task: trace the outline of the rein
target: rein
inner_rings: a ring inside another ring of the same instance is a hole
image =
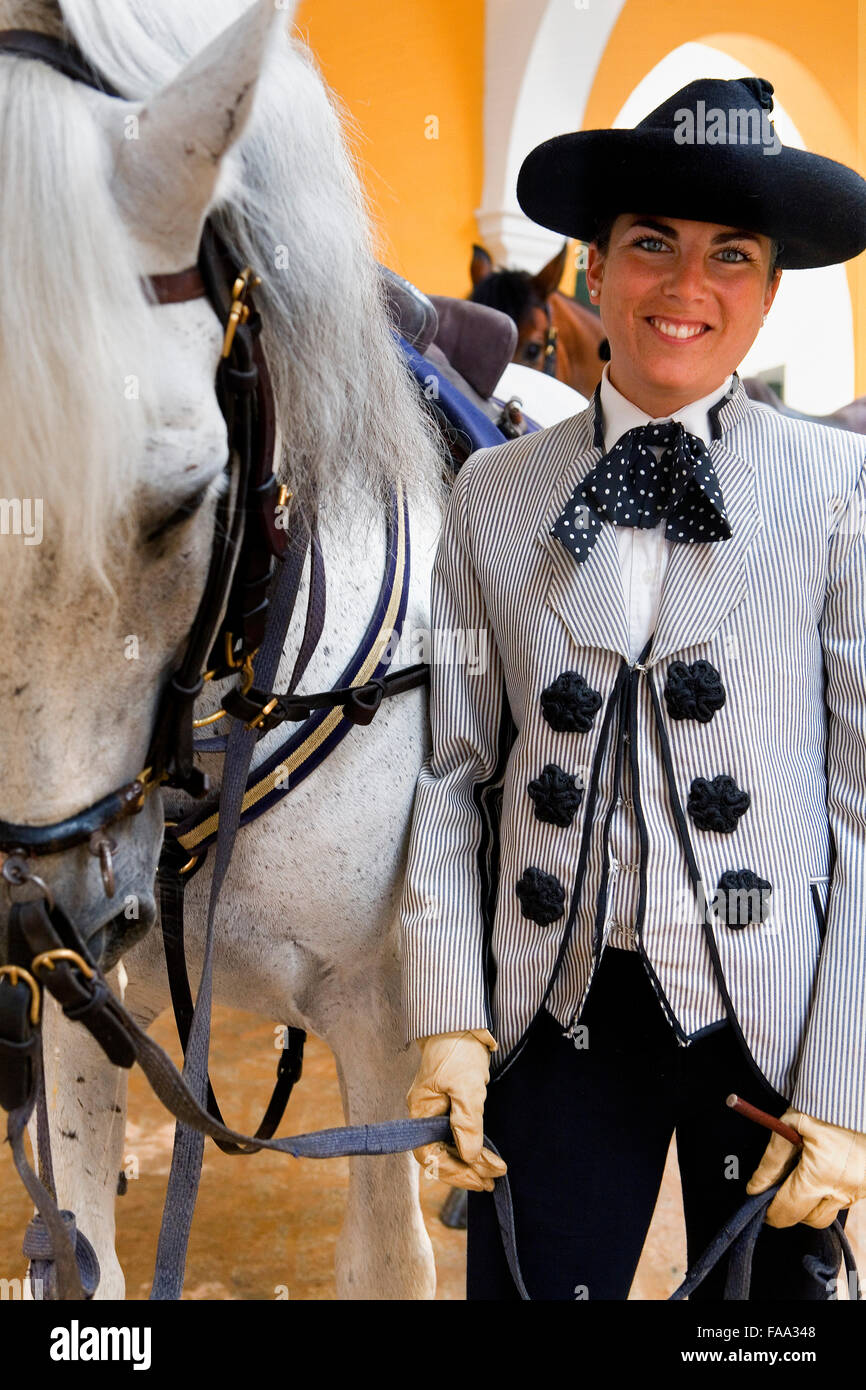
[[[224,325],[225,337],[216,390],[228,426],[235,504],[221,498],[205,587],[182,660],[161,696],[145,767],[134,780],[53,826],[32,826],[0,821],[0,874],[10,886],[33,885],[39,897],[11,905],[8,962],[0,966],[0,1105],[8,1111],[8,1136],[17,1170],[38,1210],[25,1235],[24,1253],[48,1280],[50,1297],[90,1299],[99,1283],[97,1256],[70,1212],[59,1209],[53,1187],[42,1082],[41,1018],[44,992],[51,993],[66,1017],[85,1026],[114,1065],[126,1069],[138,1062],[159,1099],[178,1121],[152,1298],[179,1298],[205,1135],[235,1155],[267,1149],[301,1157],[393,1154],[453,1139],[449,1115],[354,1126],[277,1139],[271,1138],[301,1065],[297,1036],[284,1056],[275,1094],[255,1135],[245,1135],[224,1125],[207,1077],[214,916],[241,820],[252,754],[258,737],[281,722],[316,718],[316,712],[341,707],[346,722],[369,724],[384,697],[427,683],[430,668],[422,662],[401,672],[369,676],[365,657],[347,685],[319,695],[295,696],[294,688],[314,650],[324,611],[323,580],[314,524],[293,513],[290,533],[276,523],[287,499],[274,474],[275,406],[251,293],[257,282],[250,268],[237,271],[211,223],[205,225],[197,266],[145,281],[157,306],[207,297]],[[216,817],[216,845],[201,983],[194,1008],[183,959],[183,880],[201,854],[184,867],[176,856],[187,853],[182,836],[169,837],[160,875],[161,904],[169,922],[166,958],[183,963],[183,974],[169,970],[186,1060],[183,1075],[116,998],[86,945],[31,865],[31,859],[87,844],[100,861],[105,892],[113,897],[112,846],[105,829],[142,809],[147,796],[162,782],[202,798],[208,781],[195,766],[193,707],[206,679],[241,678],[220,711],[233,719]],[[726,1297],[747,1298],[752,1251],[774,1188],[747,1204],[718,1236],[673,1298],[683,1298],[727,1250],[732,1252]],[[121,96],[73,46],[43,34],[0,30],[0,53],[37,60],[112,97]],[[312,541],[310,596],[304,637],[287,692],[271,691],[295,603],[301,568]],[[494,1198],[506,1258],[521,1299],[529,1298],[519,1267],[510,1189],[505,1176],[495,1181]],[[41,1179],[29,1165],[24,1146],[25,1128],[39,1106]],[[555,373],[555,338],[549,309],[545,372]],[[848,1271],[857,1270],[839,1221],[833,1228]]]
[[[207,297],[224,327],[224,345],[215,388],[228,431],[230,484],[218,503],[207,579],[181,662],[162,691],[144,768],[133,781],[55,824],[34,826],[0,820],[0,873],[9,886],[33,885],[41,897],[11,906],[9,962],[0,967],[0,1100],[9,1113],[9,1135],[17,1168],[40,1212],[25,1238],[26,1254],[55,1273],[60,1298],[91,1296],[99,1279],[94,1254],[69,1213],[59,1213],[48,1175],[45,1186],[27,1165],[22,1134],[37,1101],[41,1078],[40,1014],[43,987],[56,997],[67,1017],[86,1025],[115,1066],[130,1067],[136,1059],[179,1122],[153,1297],[179,1297],[201,1157],[200,1135],[209,1134],[229,1153],[250,1153],[264,1146],[301,1153],[303,1141],[270,1141],[300,1070],[304,1033],[290,1028],[273,1095],[255,1137],[240,1135],[223,1125],[207,1076],[214,915],[240,823],[243,794],[256,741],[279,721],[333,715],[344,733],[355,724],[369,724],[384,698],[429,682],[427,663],[385,674],[391,658],[381,655],[382,640],[362,647],[358,668],[344,672],[345,687],[298,697],[293,692],[319,639],[324,621],[324,572],[316,525],[293,508],[287,528],[281,524],[288,496],[274,474],[275,403],[251,293],[259,282],[250,268],[238,269],[210,221],[204,227],[197,266],[146,278],[144,288],[157,307]],[[219,821],[202,980],[194,1009],[183,955],[183,894],[186,868],[177,862],[178,839],[168,836],[159,874],[165,945],[177,1022],[187,1059],[182,1081],[167,1058],[137,1027],[111,991],[74,927],[59,910],[32,860],[86,844],[100,860],[104,890],[112,898],[115,888],[109,827],[141,810],[149,793],[163,783],[202,799],[209,782],[193,761],[209,740],[195,740],[194,730],[225,716],[232,718],[218,808],[206,814]],[[72,45],[29,30],[0,31],[0,54],[38,61],[111,97],[122,97]],[[316,1154],[404,1151],[446,1134],[447,1119],[362,1128],[364,1136],[379,1129],[392,1137],[360,1140],[358,1128],[306,1146]],[[270,692],[294,607],[306,551],[311,544],[311,577],[305,633],[287,693]],[[389,598],[378,624],[400,631],[408,589],[408,511],[403,497],[396,501],[400,542],[390,557],[402,556],[397,609]],[[206,680],[240,677],[218,714],[194,721],[193,708]]]
[[[233,1151],[250,1153],[265,1149],[310,1158],[401,1153],[427,1144],[452,1141],[450,1116],[399,1120],[373,1125],[348,1126],[274,1140],[235,1132],[210,1115],[191,1093],[168,1056],[130,1016],[108,988],[66,916],[39,900],[14,905],[11,934],[26,955],[35,951],[28,980],[44,976],[44,988],[57,999],[67,1016],[81,1021],[120,1067],[138,1062],[159,1099],[181,1122]],[[29,1051],[29,1074],[20,1071],[17,1093],[1,1092],[4,1106],[10,1109],[9,1136],[16,1165],[41,1212],[28,1231],[24,1252],[54,1265],[60,1298],[90,1297],[95,1286],[93,1250],[75,1226],[73,1213],[60,1212],[28,1164],[23,1149],[23,1131],[36,1102],[40,1063],[37,1022],[39,985],[32,990],[33,1007],[24,1013],[30,1024],[19,1046]],[[741,1301],[749,1298],[752,1258],[766,1210],[781,1185],[777,1184],[748,1200],[726,1223],[692,1267],[669,1301],[683,1301],[724,1256],[729,1257],[724,1299]],[[519,1263],[510,1185],[506,1176],[495,1180],[494,1201],[505,1257],[520,1299],[530,1301]],[[830,1227],[835,1248],[848,1276],[849,1287],[858,1288],[856,1262],[839,1219]],[[820,1283],[834,1278],[835,1268],[816,1265],[809,1270]],[[496,1146],[485,1136],[484,1144],[497,1154]]]

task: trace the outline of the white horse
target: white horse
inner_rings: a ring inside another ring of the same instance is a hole
[[[0,536],[2,663],[0,667],[0,817],[12,821],[50,824],[136,776],[146,753],[159,690],[182,650],[204,582],[225,458],[225,428],[213,390],[222,332],[206,300],[159,307],[146,302],[140,277],[194,264],[204,216],[213,209],[238,258],[263,276],[258,298],[279,409],[282,479],[302,503],[316,490],[327,577],[326,629],[301,684],[304,690],[328,689],[354,651],[375,605],[385,561],[384,509],[392,483],[400,479],[409,500],[412,571],[405,634],[427,630],[430,569],[446,494],[439,455],[388,328],[365,205],[335,109],[307,52],[287,34],[292,5],[273,0],[0,0],[0,27],[69,31],[91,62],[130,100],[118,101],[74,83],[36,61],[0,57],[0,493],[44,508],[43,537]],[[398,906],[415,784],[428,744],[425,694],[418,689],[386,700],[370,727],[355,729],[312,776],[240,835],[217,919],[215,998],[323,1037],[335,1053],[347,1123],[401,1116],[416,1060],[401,1031]],[[45,1022],[47,1093],[59,1199],[96,1247],[102,1270],[99,1298],[122,1298],[125,1284],[114,1250],[114,1201],[123,1150],[126,1074],[109,1065],[84,1031],[51,1010]],[[40,871],[73,921],[128,972],[127,1007],[148,1025],[168,1003],[153,891],[164,812],[154,794],[139,815],[115,827],[117,890],[109,903],[87,846],[40,860]],[[411,1155],[352,1160],[347,1214],[336,1257],[338,1293],[349,1298],[431,1298],[436,1276],[418,1201],[418,1170]],[[190,883],[188,956],[196,985],[211,872],[208,865]],[[285,689],[300,642],[308,585],[305,572],[275,688]],[[257,764],[286,733],[285,726],[260,741]],[[0,889],[0,955],[10,897]],[[401,647],[394,667],[420,659],[418,650]]]

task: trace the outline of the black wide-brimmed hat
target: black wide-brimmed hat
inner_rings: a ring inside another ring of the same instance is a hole
[[[529,218],[566,236],[590,242],[605,222],[624,212],[706,221],[761,233],[782,243],[777,264],[784,268],[811,268],[845,261],[866,249],[866,180],[849,167],[828,158],[782,145],[768,117],[773,108],[773,85],[763,77],[730,80],[704,79],[694,80],[661,104],[634,128],[580,131],[555,137],[532,150],[521,166],[517,184],[518,203]]]

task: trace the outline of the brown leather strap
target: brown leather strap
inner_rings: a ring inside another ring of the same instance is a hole
[[[93,68],[76,45],[38,31],[15,29],[1,29],[0,34],[0,54],[41,61],[75,81],[81,82],[111,97],[122,98],[122,94],[102,75]]]
[[[207,290],[198,267],[192,266],[177,272],[151,275],[147,281],[159,304],[164,305],[186,302],[206,296]]]

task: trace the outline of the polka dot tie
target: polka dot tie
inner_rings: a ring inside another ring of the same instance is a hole
[[[670,421],[633,428],[625,433],[578,485],[551,531],[581,563],[588,557],[605,519],[616,525],[650,529],[666,518],[665,539],[685,543],[725,540],[733,535],[725,513],[722,495],[707,447],[700,438],[687,432],[679,421]],[[657,460],[652,446],[663,448]]]

